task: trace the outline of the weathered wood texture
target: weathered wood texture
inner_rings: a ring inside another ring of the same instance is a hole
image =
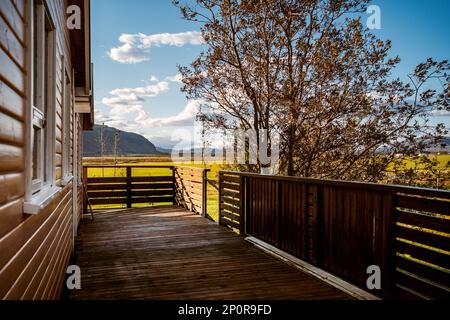
[[[176,203],[185,208],[199,214],[206,215],[206,177],[207,169],[191,167],[180,167],[178,166],[174,168],[175,196]]]
[[[112,209],[116,205],[122,205],[130,209],[135,204],[146,204],[150,205],[161,204],[173,204],[175,200],[175,184],[171,166],[119,166],[115,167],[117,177],[98,177],[88,178],[90,174],[89,171],[94,169],[98,170],[103,168],[110,169],[112,168],[94,166],[84,166],[84,177],[88,192],[90,202],[93,206],[102,205],[100,209],[105,210],[109,204]],[[169,173],[166,175],[155,173],[155,169],[159,171],[166,168]]]
[[[386,298],[412,296],[426,298],[450,298],[450,223],[450,193],[446,191],[348,182],[320,180],[220,172],[220,223],[251,235],[316,266],[334,274],[366,290],[367,268],[372,265],[381,267],[382,289],[375,293]]]
[[[72,184],[65,187],[39,215],[30,216],[23,213],[23,205],[25,186],[26,127],[32,125],[26,122],[26,103],[29,92],[26,86],[26,79],[32,75],[32,71],[27,68],[26,57],[29,53],[26,47],[29,35],[27,31],[30,12],[27,1],[17,0],[0,0],[0,7],[0,299],[59,299],[64,284],[65,270],[69,260],[73,242],[72,197]],[[55,77],[56,81],[55,100],[55,145],[55,168],[57,185],[61,186],[61,160],[63,148],[69,148],[73,154],[73,132],[69,144],[62,147],[61,140],[63,71],[65,67],[71,76],[72,69],[68,30],[65,26],[65,11],[67,2],[62,0],[45,1],[48,12],[55,24],[56,30],[56,46]],[[64,55],[65,66],[61,64]]]
[[[81,224],[79,240],[80,244],[76,262],[82,270],[82,290],[71,292],[71,299],[275,299],[350,299],[345,294],[309,276],[254,247],[236,234],[196,214],[179,207],[168,206],[164,207],[128,209],[106,213],[98,213],[94,222],[86,221]]]
[[[26,93],[25,82],[26,78],[25,61],[26,54],[25,19],[23,15],[25,11],[24,3],[16,5],[12,0],[0,1],[0,240],[6,235],[26,220],[22,213],[22,203],[25,192],[24,186],[25,182],[25,158],[24,147],[26,142],[25,135],[25,113]]]
[[[450,204],[448,195],[437,193],[435,197],[427,197],[411,194],[399,193],[394,195],[393,202],[396,244],[395,242],[396,264],[396,270],[395,281],[400,296],[442,299],[450,299]]]
[[[219,175],[219,208],[220,212],[219,219],[219,223],[232,229],[237,231],[241,234],[245,233],[243,220],[245,216],[243,213],[244,208],[240,201],[245,198],[241,196],[241,189],[240,176],[232,173],[220,172]]]

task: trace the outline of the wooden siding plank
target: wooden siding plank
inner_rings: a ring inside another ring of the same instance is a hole
[[[62,243],[70,243],[69,239],[72,236],[70,228],[66,227],[65,221],[61,223],[56,223],[55,226],[59,225],[59,229],[57,233],[59,236],[54,238],[50,246],[40,264],[38,268],[20,298],[26,300],[30,300],[34,298],[39,298],[38,293],[43,284],[45,285],[44,278],[48,273],[50,266],[54,265],[54,262],[59,255],[58,248],[61,248]],[[64,218],[62,214],[60,218]],[[65,218],[67,219],[67,215]]]
[[[67,246],[70,245],[71,241],[62,241],[59,246],[56,256],[57,258],[54,264],[50,266],[49,270],[47,271],[48,277],[47,279],[45,275],[42,281],[43,285],[39,287],[39,290],[35,294],[34,300],[35,299],[42,297],[43,300],[54,299],[57,297],[52,296],[53,288],[64,285],[64,281],[61,281],[60,275],[66,271],[65,268],[66,264],[64,264],[66,259],[65,258],[67,255]],[[68,232],[70,235],[71,225],[71,221],[69,220],[67,225],[65,229],[69,230]],[[44,288],[43,292],[40,288]],[[66,240],[67,238],[70,236],[66,236]]]
[[[8,203],[0,207],[0,239],[3,237],[17,226],[27,218],[23,214],[23,203],[22,199],[19,199]],[[3,251],[2,254],[3,256]]]
[[[25,133],[25,127],[23,123],[5,114],[0,112],[0,143],[12,144],[16,146],[23,146],[25,142],[24,131]]]
[[[52,224],[47,225],[52,228],[46,231],[40,230],[37,232],[45,232],[47,235],[44,240],[40,243],[39,248],[35,251],[33,255],[25,265],[22,272],[4,297],[6,299],[15,300],[20,299],[23,293],[25,292],[33,277],[37,272],[40,266],[44,265],[45,266],[47,262],[44,258],[49,255],[57,257],[58,253],[53,246],[55,239],[58,244],[59,237],[64,231],[68,232],[72,229],[69,227],[71,214],[69,214],[71,204],[70,200],[60,212],[55,211],[52,215],[56,217],[56,221]],[[41,280],[45,283],[44,279]]]
[[[16,37],[9,27],[4,18],[0,15],[0,45],[13,57],[15,62],[23,69],[25,66],[25,50],[21,43]]]
[[[38,230],[51,215],[58,206],[58,204],[68,201],[67,198],[70,194],[69,191],[71,187],[71,184],[58,195],[55,198],[40,214],[31,216],[24,217],[21,210],[20,215],[23,219],[23,223],[17,225],[17,227],[5,237],[0,237],[0,252],[3,252],[0,256],[0,270],[4,267],[28,240],[33,237],[34,233]]]
[[[3,68],[0,68],[0,79],[9,84],[11,88],[15,90],[18,94],[25,95],[25,77],[23,73],[18,66],[5,52],[1,47],[0,49],[0,64]]]
[[[40,225],[30,238],[28,238],[26,244],[17,251],[14,257],[0,272],[0,297],[4,297],[21,274],[24,269],[35,257],[39,263],[41,261],[41,257],[36,255],[40,247],[47,248],[46,242],[54,236],[50,231],[54,225],[57,218],[64,209],[63,209],[66,205],[70,208],[70,193],[69,192],[65,202],[61,202],[53,211],[49,218],[45,222]]]
[[[0,111],[8,114],[23,122],[24,120],[24,99],[16,92],[10,88],[10,86],[0,79]]]
[[[20,172],[24,170],[24,151],[22,148],[1,143],[0,144],[0,173],[13,172]]]
[[[15,6],[16,9],[23,20],[25,19],[25,9],[26,11],[25,4],[25,0],[13,0],[13,2]]]
[[[0,14],[7,22],[11,26],[11,30],[14,32],[17,37],[23,45],[25,42],[25,25],[23,21],[12,2],[9,0],[2,0],[0,3]]]
[[[23,173],[11,173],[13,174],[0,175],[0,205],[2,205],[15,200],[24,196],[25,190],[25,177]]]

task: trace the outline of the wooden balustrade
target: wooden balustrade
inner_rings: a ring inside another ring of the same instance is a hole
[[[206,179],[207,169],[169,166],[84,166],[83,175],[90,202],[94,209],[103,210],[122,208],[131,208],[135,206],[150,206],[170,204],[177,204],[197,213],[206,215]],[[84,201],[85,207],[84,212],[87,212],[86,201]]]
[[[194,167],[184,167],[178,166],[174,168],[175,194],[176,201],[179,205],[199,214],[206,216],[207,202],[206,182],[209,169],[198,168]]]
[[[381,289],[371,292],[385,298],[450,298],[450,191],[375,184],[262,175],[256,174],[221,171],[219,175],[219,223],[243,234],[256,237],[290,254],[367,290],[368,267],[374,265],[379,266],[381,271]],[[121,207],[150,206],[168,204],[177,204],[206,217],[207,199],[207,169],[189,167],[159,166],[87,166],[83,171],[90,201],[94,208],[105,210]]]
[[[219,175],[220,207],[219,220],[221,224],[237,230],[242,234],[254,236],[290,254],[340,277],[366,290],[367,268],[373,264],[381,268],[381,289],[373,292],[383,297],[428,298],[450,298],[450,192],[440,190],[373,184],[273,176],[222,171]]]

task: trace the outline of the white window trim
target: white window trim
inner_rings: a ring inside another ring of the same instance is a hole
[[[29,107],[26,117],[29,124],[26,130],[27,135],[26,152],[26,186],[24,206],[24,214],[38,214],[44,209],[62,188],[56,187],[55,166],[55,124],[56,88],[56,30],[55,25],[48,11],[43,4],[38,8],[42,11],[45,25],[45,19],[49,19],[52,29],[49,33],[49,46],[50,50],[48,54],[49,60],[49,75],[47,89],[47,116],[44,123],[44,116],[42,112],[34,106],[34,75],[32,71],[34,68],[34,32],[38,32],[39,30],[34,30],[34,11],[35,1],[28,1],[28,8],[28,47],[27,64],[29,72],[27,82],[28,92],[27,103]],[[41,128],[41,146],[39,151],[41,155],[40,161],[44,161],[39,166],[41,180],[33,181],[33,138],[34,126]],[[45,28],[40,32],[40,36],[46,36]],[[39,70],[40,75],[45,76],[44,70]],[[44,150],[44,140],[46,136],[46,150]],[[43,176],[45,171],[46,177]],[[45,130],[47,134],[45,137]]]
[[[66,68],[65,63],[65,57],[61,55],[62,65],[62,99],[63,103],[62,110],[62,126],[61,130],[62,144],[62,186],[67,186],[73,179],[74,174],[74,170],[73,165],[70,164],[72,160],[70,156],[71,150],[73,147],[73,142],[70,138],[71,132],[71,120],[73,120],[73,116],[75,113],[73,109],[74,104],[73,101],[73,85],[69,73]]]
[[[48,206],[55,197],[62,189],[58,187],[50,187],[50,188],[43,190],[32,197],[31,200],[24,202],[24,213],[34,215],[38,214]]]
[[[34,144],[34,127],[39,128],[40,136],[40,140],[39,138],[40,143],[38,153],[43,153],[46,151],[44,150],[45,128],[44,123],[45,121],[43,113],[37,108],[33,107],[32,112],[33,113],[32,118],[32,123],[31,125],[33,129],[32,132],[32,140]],[[43,159],[39,156],[37,165],[38,177],[35,179],[32,178],[31,192],[34,194],[40,191],[44,188],[44,168],[41,163]],[[33,146],[31,152],[32,154],[34,146]]]

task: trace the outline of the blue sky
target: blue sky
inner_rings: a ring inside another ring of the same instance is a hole
[[[180,92],[180,84],[175,77],[178,73],[177,65],[189,65],[204,48],[198,33],[199,25],[182,20],[178,9],[172,5],[170,0],[92,0],[92,57],[95,69],[96,124],[105,121],[107,125],[143,134],[158,146],[167,147],[174,144],[171,140],[171,135],[176,128],[193,124],[193,115],[196,109],[195,101],[187,101],[184,94]],[[417,1],[405,0],[379,0],[371,2],[381,7],[381,30],[374,30],[375,34],[383,39],[391,39],[393,43],[392,55],[399,55],[402,60],[394,75],[403,78],[419,63],[430,57],[438,59],[450,59],[450,0]],[[450,126],[450,116],[435,117],[434,122],[443,122]],[[135,35],[122,38],[118,39],[124,34]],[[135,49],[140,44],[140,50]]]

